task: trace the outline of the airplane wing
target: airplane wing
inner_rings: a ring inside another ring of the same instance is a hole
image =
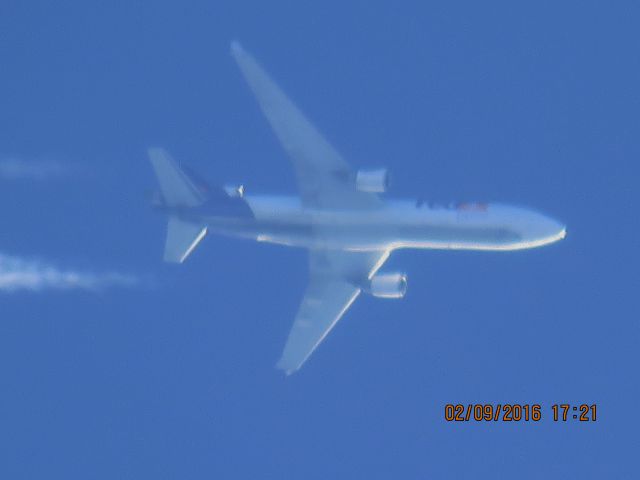
[[[361,292],[360,284],[371,278],[388,258],[391,251],[357,252],[312,250],[310,254],[310,281],[291,330],[281,358],[276,366],[289,374],[299,369],[340,319]]]
[[[312,207],[329,208],[374,208],[382,204],[377,194],[357,191],[353,184],[355,175],[351,168],[339,153],[331,146],[261,67],[252,56],[243,50],[239,43],[233,42],[231,46],[231,52],[280,142],[291,159],[296,175],[301,198],[304,205]]]

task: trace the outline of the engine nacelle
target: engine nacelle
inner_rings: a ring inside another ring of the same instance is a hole
[[[240,184],[228,184],[223,187],[225,191],[230,197],[235,198],[242,198],[244,195],[244,185]]]
[[[359,170],[357,172],[355,181],[357,190],[370,193],[383,193],[389,188],[389,176],[387,168],[379,168],[381,169]]]
[[[375,297],[382,298],[402,298],[405,296],[407,289],[407,278],[406,274],[398,273],[390,273],[386,274],[377,274],[369,281],[368,293]]]

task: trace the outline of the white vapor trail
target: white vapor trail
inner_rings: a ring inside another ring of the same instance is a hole
[[[22,258],[0,254],[0,292],[9,293],[19,291],[30,291],[34,292],[46,290],[81,290],[98,291],[113,287],[132,287],[139,284],[139,280],[134,276],[118,273],[94,273],[69,270],[63,270],[38,260],[26,260]]]
[[[42,180],[53,177],[58,177],[67,173],[67,168],[62,164],[56,161],[50,160],[26,160],[13,157],[8,157],[0,159],[0,178],[7,180]]]

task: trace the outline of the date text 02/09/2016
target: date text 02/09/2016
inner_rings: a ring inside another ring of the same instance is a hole
[[[470,421],[483,422],[517,422],[521,421],[530,422],[537,422],[543,419],[543,407],[539,404],[446,404],[444,410],[444,417],[446,421],[466,422]],[[550,409],[551,417],[555,422],[565,422],[571,420],[582,422],[595,422],[597,418],[597,404],[585,404],[573,405],[565,403],[563,404],[553,404]]]

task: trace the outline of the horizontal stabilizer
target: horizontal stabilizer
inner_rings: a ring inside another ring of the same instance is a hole
[[[192,252],[206,235],[207,231],[207,227],[182,220],[175,216],[169,217],[164,256],[165,262],[178,263],[182,263]]]
[[[178,165],[164,149],[158,148],[149,148],[148,154],[158,180],[163,199],[167,206],[195,207],[200,205],[205,201],[205,196],[192,181],[186,173],[182,171]]]

